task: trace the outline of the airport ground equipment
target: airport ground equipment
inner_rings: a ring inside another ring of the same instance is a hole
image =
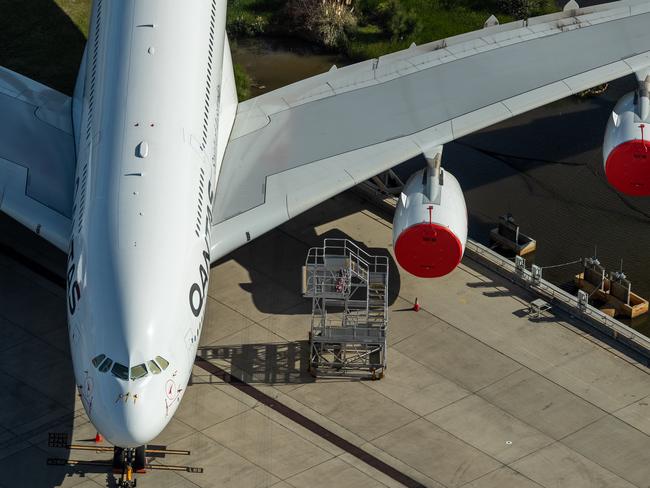
[[[530,315],[534,315],[535,318],[539,318],[543,312],[547,311],[551,309],[551,305],[546,301],[540,298],[538,298],[530,302],[529,313]]]
[[[601,311],[613,317],[620,316],[632,319],[647,313],[649,309],[649,301],[632,291],[632,285],[622,270],[607,272],[596,257],[583,259],[583,271],[574,277],[574,281],[579,290],[587,293],[589,298],[597,303]]]
[[[312,299],[312,311],[310,335],[310,373],[322,375],[369,374],[374,379],[382,378],[386,365],[386,353],[388,322],[388,292],[389,262],[387,256],[372,256],[347,239],[325,239],[323,247],[310,248],[303,271],[303,295]]]
[[[191,451],[169,449],[165,446],[159,446],[149,445],[136,448],[122,448],[104,445],[104,446],[69,443],[69,437],[67,433],[48,433],[48,447],[61,448],[70,451],[74,450],[81,451],[93,451],[97,453],[112,453],[113,457],[109,460],[79,460],[60,458],[47,458],[47,466],[97,466],[106,468],[121,477],[117,482],[117,488],[135,488],[138,480],[134,478],[135,473],[145,473],[150,470],[179,471],[193,473],[202,473],[204,468],[176,465],[150,464],[151,458],[163,458],[167,455],[190,455]]]
[[[520,231],[520,227],[510,213],[499,217],[498,226],[490,231],[490,242],[497,246],[510,252],[514,252],[516,256],[524,256],[536,251],[536,240]]]

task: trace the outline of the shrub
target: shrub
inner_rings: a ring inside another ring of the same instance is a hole
[[[287,6],[288,18],[294,30],[323,45],[330,48],[338,48],[346,46],[350,35],[357,28],[357,21],[352,4],[352,0],[290,0]]]
[[[549,12],[552,8],[552,6],[548,0],[499,0],[498,4],[498,8],[507,14],[519,19],[524,19],[533,16]]]
[[[497,15],[504,14],[521,19],[553,12],[557,10],[555,0],[438,0],[439,7],[449,10],[456,8],[465,8],[478,11],[485,11]],[[564,3],[569,0],[563,0]]]
[[[268,26],[266,19],[262,16],[245,13],[241,13],[228,20],[227,28],[228,34],[232,37],[252,37],[264,33]]]
[[[402,5],[399,0],[386,0],[378,3],[376,14],[376,20],[380,26],[385,32],[389,33],[394,40],[400,40],[410,35],[414,35],[419,31],[421,27],[419,19],[415,12],[411,10],[406,10]]]

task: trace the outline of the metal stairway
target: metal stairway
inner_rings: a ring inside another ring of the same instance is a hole
[[[312,312],[310,336],[310,367],[312,374],[333,374],[370,373],[372,378],[381,378],[386,365],[386,340],[388,325],[388,257],[371,256],[347,239],[325,239],[323,247],[310,249],[303,270],[303,295],[312,299]]]

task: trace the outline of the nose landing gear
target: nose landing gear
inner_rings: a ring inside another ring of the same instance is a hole
[[[114,447],[113,464],[113,474],[120,474],[120,479],[118,482],[118,488],[135,488],[137,485],[137,481],[133,476],[134,472],[138,473],[142,473],[146,472],[145,446],[141,446],[136,448],[124,448]]]
[[[174,465],[152,464],[147,462],[153,460],[147,458],[163,458],[167,455],[190,455],[190,451],[169,449],[165,446],[157,446],[151,445],[134,448],[121,448],[117,447],[77,444],[69,444],[67,433],[49,433],[48,438],[48,446],[70,450],[93,451],[99,453],[106,453],[113,452],[113,460],[79,460],[56,458],[47,458],[47,464],[53,466],[87,466],[102,467],[108,470],[112,469],[114,474],[120,475],[117,488],[135,488],[138,484],[133,474],[144,473],[150,470],[181,471],[192,473],[203,473],[203,468],[180,465]]]

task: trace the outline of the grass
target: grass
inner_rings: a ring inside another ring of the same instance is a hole
[[[490,15],[495,14],[501,23],[506,23],[514,20],[512,17],[487,5],[489,1],[465,0],[456,0],[453,7],[443,8],[437,0],[400,0],[404,10],[415,12],[419,20],[419,29],[413,34],[404,39],[396,40],[392,39],[376,25],[362,25],[349,45],[347,54],[354,60],[368,59],[406,48],[414,42],[419,45],[433,41],[443,39],[474,30],[481,29]],[[537,15],[557,11],[553,3],[549,2]]]
[[[228,0],[227,21],[228,32],[231,37],[242,36],[252,36],[262,34],[277,33],[281,33],[283,21],[276,18],[278,13],[282,11],[287,0]]]
[[[283,8],[286,3],[286,0],[228,0],[228,17],[230,18],[244,14],[258,15],[269,19],[274,16],[277,12]]]
[[[377,26],[371,24],[361,27],[350,43],[347,54],[354,60],[362,60],[376,57],[406,48],[413,43],[422,44],[482,28],[490,13],[478,10],[470,10],[463,7],[458,7],[448,10],[437,8],[426,7],[415,1],[408,2],[403,0],[404,4],[412,3],[420,21],[420,28],[418,32],[403,39],[397,40],[392,39]],[[503,22],[511,20],[505,16],[500,16]]]
[[[233,67],[234,71],[235,83],[239,101],[244,101],[250,97],[250,90],[252,82],[251,78],[244,68],[239,64],[235,63]]]
[[[0,64],[68,94],[73,91],[77,73],[87,36],[92,0],[0,0]],[[503,23],[512,19],[497,11],[492,12],[485,6],[491,0],[456,0],[452,8],[442,8],[437,0],[400,0],[404,8],[415,12],[420,21],[420,28],[415,34],[399,40],[392,39],[376,25],[371,24],[361,25],[344,52],[353,60],[368,59],[408,47],[413,42],[420,44],[481,28],[491,13],[495,13]],[[228,26],[237,25],[245,31],[252,31],[255,35],[266,34],[288,34],[279,15],[287,0],[228,0]],[[248,78],[241,67],[236,67],[236,78],[242,99],[246,97]]]
[[[0,65],[34,79],[68,94],[72,93],[86,40],[90,10],[90,0],[0,0]]]
[[[55,2],[59,7],[63,11],[67,14],[70,19],[85,37],[87,39],[88,34],[91,10],[91,0],[55,0]]]
[[[403,39],[395,40],[378,26],[371,23],[363,24],[363,18],[357,31],[343,50],[353,61],[376,57],[408,47],[412,43],[421,44],[482,28],[484,23],[491,14],[496,14],[502,24],[514,19],[495,8],[493,0],[463,0],[447,1],[447,5],[454,5],[446,8],[441,5],[440,0],[400,0],[405,10],[414,12],[418,17],[420,27],[417,32]],[[286,4],[286,0],[228,0],[229,11],[228,16],[230,26],[234,26],[234,19],[247,20],[252,23],[257,16],[268,26],[264,34],[293,34],[282,27],[287,22],[280,22],[277,17],[282,8]],[[354,0],[358,12],[360,7],[371,11],[371,5],[378,2],[371,0]],[[547,5],[537,14],[548,13],[557,10],[552,1],[548,0]],[[247,35],[239,27],[233,34]]]

